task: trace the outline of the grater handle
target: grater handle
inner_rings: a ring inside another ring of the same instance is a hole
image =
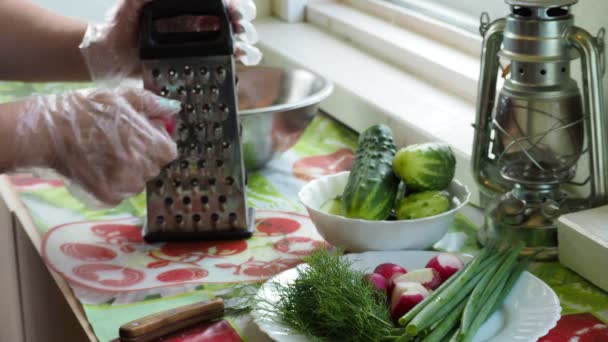
[[[156,0],[145,4],[141,11],[139,36],[140,48],[140,59],[150,59],[181,58],[206,56],[233,55],[232,28],[230,18],[222,0]],[[181,16],[203,16],[214,17],[218,19],[219,28],[213,31],[191,32],[159,32],[155,25],[158,19],[164,19],[177,18]]]

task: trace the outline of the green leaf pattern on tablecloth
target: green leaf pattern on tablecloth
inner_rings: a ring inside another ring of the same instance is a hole
[[[560,299],[563,311],[563,314],[567,314],[591,312],[599,312],[608,310],[608,297],[606,293],[577,274],[557,262],[550,263],[536,263],[530,268],[531,272],[543,280],[556,291]]]
[[[356,149],[358,137],[356,133],[345,126],[334,120],[329,120],[323,116],[317,116],[305,130],[296,144],[292,148],[294,152],[301,156],[307,156],[320,155],[330,153],[342,148]]]
[[[43,223],[44,219],[37,214],[53,210],[55,218],[51,221],[59,220],[61,223],[88,220],[96,220],[135,216],[136,217],[144,217],[146,208],[145,205],[145,193],[127,199],[116,207],[108,209],[98,210],[90,210],[81,202],[73,196],[68,191],[65,187],[56,187],[29,191],[20,192],[23,199],[30,209],[35,208],[39,210],[31,210],[33,215],[39,224],[38,228],[44,233],[55,225],[48,225]],[[46,210],[42,209],[47,206]],[[48,219],[48,216],[44,215]]]
[[[248,176],[248,188],[247,193],[248,205],[256,209],[279,210],[285,210],[300,211],[297,204],[282,195],[278,191],[260,172],[254,172]]]
[[[71,90],[87,88],[92,84],[88,83],[32,83],[10,82],[0,82],[0,103],[12,101],[29,96],[33,94],[51,94],[62,93]]]
[[[473,253],[479,250],[479,246],[477,240],[477,236],[478,228],[464,215],[460,213],[457,213],[454,221],[447,234],[438,242],[432,247],[435,249],[441,251],[450,252]]]

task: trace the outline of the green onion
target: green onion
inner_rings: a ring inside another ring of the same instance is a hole
[[[423,339],[423,342],[442,342],[448,334],[458,328],[458,322],[464,310],[467,303],[467,299],[463,299],[454,310],[451,311],[437,326],[427,337]]]
[[[461,323],[461,330],[466,331],[470,325],[473,319],[475,314],[479,308],[479,303],[483,303],[486,297],[482,297],[490,281],[493,277],[497,270],[497,268],[493,268],[487,271],[486,271],[482,278],[479,282],[475,287],[469,298],[463,313]],[[503,263],[510,254],[506,253],[494,255],[500,257],[498,265]]]
[[[493,276],[488,286],[482,294],[488,293],[489,295],[482,304],[467,330],[461,330],[461,342],[467,342],[471,341],[481,326],[494,312],[500,303],[499,301],[503,296],[503,291],[512,273],[516,260],[524,246],[522,242],[516,247],[509,252],[509,255]]]

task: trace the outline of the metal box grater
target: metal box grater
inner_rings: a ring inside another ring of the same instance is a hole
[[[246,205],[245,171],[241,145],[241,130],[237,111],[235,66],[233,56],[232,30],[228,15],[221,0],[158,0],[144,5],[140,19],[140,57],[143,63],[143,79],[145,88],[159,95],[182,101],[182,109],[178,116],[173,135],[178,147],[178,158],[163,169],[158,177],[147,184],[147,219],[144,236],[148,242],[238,239],[251,237],[253,229],[253,210]],[[214,18],[218,25],[210,31],[190,31],[179,26],[203,18]]]

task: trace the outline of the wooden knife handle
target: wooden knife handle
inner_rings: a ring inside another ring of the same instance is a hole
[[[196,303],[168,310],[147,316],[141,318],[127,323],[121,326],[119,330],[119,335],[123,341],[142,341],[143,337],[156,338],[178,331],[194,324],[219,318],[224,315],[224,301],[219,298],[212,301]],[[147,338],[145,340],[151,340]]]

